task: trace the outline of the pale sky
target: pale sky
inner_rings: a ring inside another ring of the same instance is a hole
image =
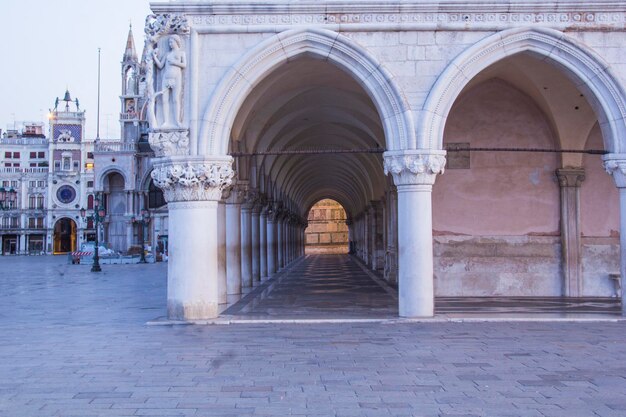
[[[78,98],[82,109],[86,110],[86,136],[94,139],[96,131],[98,48],[101,48],[101,84],[100,137],[120,138],[119,125],[121,73],[120,63],[124,52],[129,26],[131,21],[139,58],[143,47],[143,32],[145,17],[150,13],[149,0],[0,0],[0,14],[3,18],[4,35],[0,45],[0,127],[4,131],[16,121],[30,121],[45,122],[48,109],[52,108],[56,97],[62,98],[67,86],[73,98]]]

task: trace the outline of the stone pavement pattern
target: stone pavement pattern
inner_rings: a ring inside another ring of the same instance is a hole
[[[90,273],[87,265],[65,265],[65,258],[40,257],[0,258],[0,326],[0,416],[385,416],[626,416],[626,322],[581,323],[421,323],[283,324],[212,326],[145,326],[146,321],[165,314],[165,265],[110,265],[101,275]]]

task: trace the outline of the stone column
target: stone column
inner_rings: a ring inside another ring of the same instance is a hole
[[[218,316],[218,222],[217,205],[224,189],[231,185],[234,173],[231,167],[233,159],[229,156],[216,156],[208,158],[183,156],[155,159],[152,177],[156,185],[163,189],[169,212],[169,251],[167,296],[168,300],[168,318],[179,320],[191,320],[212,318]]]
[[[387,281],[395,284],[397,281],[397,205],[397,191],[395,186],[388,191],[387,206],[387,244],[385,258],[385,267],[384,276]]]
[[[277,221],[276,210],[272,208],[268,211],[267,218],[267,255],[268,277],[274,275],[277,271],[277,263],[276,224]]]
[[[242,254],[241,241],[241,205],[244,200],[245,190],[242,186],[236,186],[230,193],[226,202],[226,261],[227,294],[240,294],[242,285],[242,271],[241,267],[242,263],[241,252]]]
[[[620,270],[621,282],[622,316],[626,316],[626,285],[624,285],[626,282],[626,154],[608,154],[603,156],[604,163],[606,171],[612,175],[620,194]]]
[[[261,206],[257,204],[253,207],[251,216],[252,220],[252,228],[251,237],[252,243],[251,247],[252,251],[252,283],[260,281],[261,274],[260,273],[260,218],[259,220],[260,214]]]
[[[220,201],[218,204],[218,221],[217,225],[218,239],[218,285],[219,303],[223,304],[227,303],[227,277],[226,254],[226,210],[224,201]]]
[[[247,201],[241,208],[241,278],[243,287],[252,287],[252,229],[252,221],[251,217],[252,205]]]
[[[265,280],[268,278],[267,257],[267,250],[268,246],[267,235],[267,214],[268,208],[266,205],[261,212],[260,221],[260,266],[261,280]]]
[[[583,297],[583,282],[581,256],[580,187],[585,178],[585,172],[583,168],[562,168],[556,170],[556,174],[559,181],[560,189],[561,233],[563,268],[563,295],[569,297]]]
[[[276,264],[277,270],[283,269],[285,265],[284,262],[284,219],[282,213],[277,219],[276,223],[277,237],[276,241],[277,243],[277,262]]]
[[[400,152],[384,152],[384,168],[385,174],[391,173],[398,191],[398,234],[399,256],[399,314],[403,317],[430,317],[434,315],[433,249],[432,232],[432,210],[431,191],[437,174],[443,173],[445,162],[445,151],[413,150]]]

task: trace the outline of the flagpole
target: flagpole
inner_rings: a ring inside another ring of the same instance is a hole
[[[101,48],[98,48],[98,73],[97,94],[97,127],[96,140],[97,142],[100,138],[100,81],[101,67],[100,63],[101,61],[100,57],[101,53]]]

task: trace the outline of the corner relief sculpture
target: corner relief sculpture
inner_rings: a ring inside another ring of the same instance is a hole
[[[607,173],[613,177],[615,183],[618,188],[626,188],[626,154],[607,154],[602,157],[604,163],[604,167]]]
[[[222,197],[224,191],[232,186],[235,175],[231,161],[189,161],[185,162],[156,165],[151,175],[155,184],[163,190],[165,198],[168,202],[193,201],[219,201]]]
[[[189,129],[184,123],[183,93],[185,82],[185,72],[187,65],[187,60],[184,43],[190,30],[185,16],[174,14],[151,15],[146,18],[145,33],[146,37],[143,60],[146,77],[144,93],[146,97],[146,117],[150,127],[149,142],[157,157],[187,155],[189,151]]]
[[[440,153],[420,152],[403,152],[403,153],[387,155],[384,156],[384,171],[385,175],[392,174],[396,186],[416,184],[433,185],[437,174],[443,174],[446,161],[445,152]]]

